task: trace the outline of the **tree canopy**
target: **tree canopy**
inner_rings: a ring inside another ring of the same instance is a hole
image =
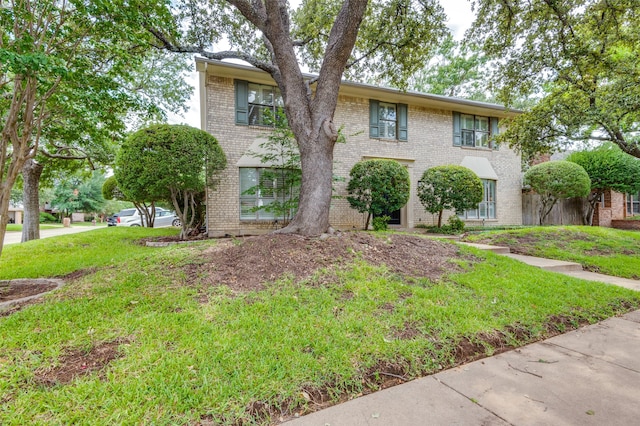
[[[226,165],[226,158],[216,139],[207,132],[185,125],[165,125],[148,126],[130,135],[123,144],[116,160],[115,176],[119,187],[127,199],[143,202],[148,201],[152,203],[162,200],[171,201],[182,223],[181,238],[185,238],[189,229],[193,224],[195,214],[195,195],[204,191],[206,187],[213,188],[217,185],[217,175]],[[141,212],[143,216],[147,213]]]
[[[444,210],[451,209],[458,212],[474,208],[482,201],[483,193],[482,181],[473,171],[463,166],[451,165],[431,167],[424,172],[421,179],[418,183],[418,196],[426,211],[433,214],[438,213],[438,227],[442,227],[442,215]]]
[[[529,186],[541,196],[540,215],[540,219],[539,224],[542,225],[555,204],[561,199],[565,199],[575,197],[585,197],[589,194],[591,186],[589,176],[583,167],[575,163],[567,161],[549,161],[531,167],[524,175],[524,184]]]
[[[129,111],[145,109],[144,96],[131,96],[135,74],[149,57],[155,39],[140,22],[144,22],[172,30],[176,24],[167,4],[136,0],[127,3],[41,0],[16,0],[0,8],[0,116],[3,122],[0,144],[0,241],[6,230],[6,225],[9,194],[25,162],[34,158],[47,143],[46,151],[53,156],[79,156],[78,152],[87,151],[91,143],[98,146],[111,141],[122,133]]]
[[[601,200],[602,196],[606,190],[613,190],[624,194],[631,193],[637,193],[640,189],[640,160],[626,154],[617,146],[611,143],[606,143],[594,149],[576,152],[568,156],[566,160],[577,164],[583,167],[589,176],[591,184],[591,192],[588,197],[589,208],[585,212],[583,219],[584,225],[591,225],[596,204]]]
[[[333,151],[338,135],[333,119],[342,77],[362,79],[375,74],[399,87],[405,87],[407,78],[423,65],[446,32],[444,12],[437,0],[410,2],[403,0],[369,1],[365,0],[322,1],[306,0],[294,11],[285,0],[250,1],[242,0],[215,0],[205,3],[194,0],[186,0],[180,16],[191,24],[183,36],[151,24],[146,26],[166,49],[176,52],[196,52],[210,59],[241,59],[270,74],[278,86],[283,98],[287,120],[299,146],[302,174],[299,205],[296,215],[289,225],[279,231],[318,235],[329,230],[329,210],[332,194]],[[224,38],[231,47],[224,51],[210,51],[205,47]],[[303,77],[300,62],[319,75],[310,81]]]
[[[551,152],[571,144],[575,141],[602,140],[615,143],[626,153],[640,158],[640,31],[640,3],[635,0],[563,0],[550,2],[545,0],[518,0],[506,2],[501,0],[474,0],[478,16],[469,33],[471,38],[482,43],[485,52],[496,61],[498,69],[495,79],[499,86],[499,99],[509,105],[518,97],[537,96],[542,98],[534,107],[511,120],[507,131],[500,135],[501,140],[531,156],[537,152]]]

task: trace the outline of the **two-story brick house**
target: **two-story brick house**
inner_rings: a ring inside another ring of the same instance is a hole
[[[409,228],[421,223],[432,225],[438,218],[425,211],[416,194],[417,183],[426,169],[439,165],[463,165],[473,170],[482,180],[485,188],[484,199],[476,209],[457,213],[470,225],[516,225],[522,223],[521,178],[521,160],[519,155],[508,147],[495,145],[491,137],[499,130],[499,120],[511,113],[502,106],[467,100],[398,90],[357,83],[342,82],[334,122],[347,137],[346,143],[336,145],[334,155],[334,175],[348,179],[349,171],[356,162],[366,159],[395,159],[409,169],[411,183],[411,195],[408,204],[393,215],[392,225]],[[209,236],[254,234],[279,227],[272,214],[252,208],[269,202],[268,197],[261,197],[259,193],[247,194],[246,189],[254,184],[268,166],[254,155],[270,130],[263,122],[264,111],[283,105],[278,90],[270,75],[252,67],[197,58],[196,63],[199,76],[202,128],[217,138],[227,157],[227,165],[216,190],[207,193],[207,225]],[[336,229],[361,229],[364,225],[364,215],[352,209],[344,197],[346,193],[346,181],[334,183],[336,197],[331,204],[330,223]]]

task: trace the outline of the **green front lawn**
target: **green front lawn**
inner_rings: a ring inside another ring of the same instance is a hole
[[[409,379],[440,371],[461,361],[460,348],[470,345],[488,356],[505,345],[519,346],[584,323],[597,321],[640,307],[640,293],[543,271],[503,257],[460,246],[461,257],[452,261],[460,268],[434,283],[424,279],[404,279],[382,267],[371,266],[361,259],[339,270],[329,266],[302,283],[287,279],[276,281],[259,291],[233,292],[227,287],[205,285],[198,268],[219,242],[212,241],[162,248],[143,247],[135,240],[145,236],[157,236],[178,232],[171,229],[118,228],[101,230],[5,247],[0,262],[0,278],[55,276],[93,267],[87,274],[48,296],[42,302],[0,319],[0,424],[196,424],[200,422],[218,424],[269,423],[269,413],[277,417],[313,409],[322,396],[334,401],[374,390],[386,379],[400,376]],[[71,353],[93,353],[107,343],[116,345],[119,356],[100,369],[67,381],[47,382],[41,378],[62,368]]]
[[[511,252],[546,258],[578,262],[586,269],[604,274],[634,279],[640,279],[640,232],[620,230],[611,228],[576,226],[554,226],[552,227],[532,227],[524,229],[497,231],[487,231],[466,235],[465,241],[505,246],[511,247]]]
[[[103,223],[98,222],[94,225],[90,222],[75,222],[71,224],[72,227],[81,226],[91,226],[106,227],[108,222],[101,222]],[[63,224],[55,223],[45,223],[40,225],[40,230],[54,229],[63,228]],[[7,224],[7,232],[22,232],[22,224]]]

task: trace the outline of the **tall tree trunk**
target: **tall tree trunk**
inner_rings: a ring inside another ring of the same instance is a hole
[[[297,213],[288,225],[276,232],[283,233],[295,233],[312,236],[316,236],[329,231],[330,226],[329,219],[330,206],[332,193],[333,161],[333,150],[337,135],[333,130],[333,124],[329,122],[324,122],[320,125],[316,125],[309,139],[300,142],[300,157],[302,172],[302,179]]]
[[[44,166],[33,159],[29,159],[25,163],[22,169],[23,181],[23,194],[24,214],[22,232],[22,242],[39,239],[39,182]]]

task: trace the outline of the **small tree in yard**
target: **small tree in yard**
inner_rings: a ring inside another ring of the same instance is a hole
[[[265,123],[274,125],[274,129],[268,136],[266,141],[260,144],[261,152],[251,152],[250,154],[259,159],[262,163],[271,165],[269,169],[263,171],[256,185],[248,189],[244,193],[253,195],[259,192],[264,195],[270,193],[273,197],[273,203],[254,207],[255,211],[261,210],[275,214],[273,218],[282,220],[282,226],[287,226],[298,207],[302,174],[300,163],[300,153],[295,138],[287,122],[286,115],[283,110],[279,109],[274,114],[267,110]]]
[[[438,212],[438,229],[442,224],[442,214],[444,210],[451,209],[459,212],[476,207],[482,201],[483,193],[482,182],[474,172],[466,167],[453,165],[431,167],[424,172],[422,178],[418,183],[418,196],[427,212],[434,214]]]
[[[640,189],[640,160],[625,153],[616,145],[609,142],[595,149],[573,153],[566,159],[583,167],[589,176],[591,183],[591,191],[588,197],[588,207],[583,216],[583,223],[591,226],[596,205],[601,199],[606,190],[612,190],[623,193],[637,193]]]
[[[539,164],[530,168],[524,175],[524,181],[525,185],[529,185],[541,197],[540,216],[539,224],[542,225],[553,207],[559,199],[565,199],[575,197],[584,197],[589,194],[591,185],[589,176],[583,167],[575,163],[567,161],[552,161]]]
[[[362,213],[367,213],[365,228],[367,230],[372,216],[381,216],[398,209],[405,205],[408,201],[410,193],[410,182],[408,170],[395,160],[367,160],[356,163],[350,171],[350,180],[347,187],[349,194],[347,200],[353,208]]]
[[[226,165],[226,158],[216,139],[207,132],[185,125],[154,125],[135,132],[125,141],[117,158],[115,175],[121,189],[127,198],[132,199],[145,198],[155,200],[167,199],[172,203],[182,224],[180,239],[186,238],[189,230],[193,225],[196,215],[196,199],[207,187],[212,188],[217,184],[216,178],[218,174]]]

